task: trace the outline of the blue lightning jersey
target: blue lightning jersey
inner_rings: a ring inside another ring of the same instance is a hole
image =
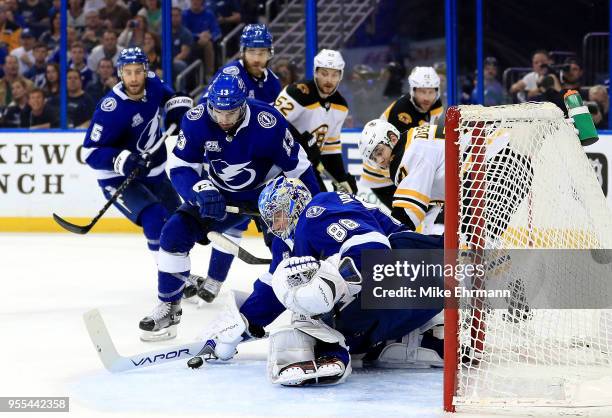
[[[103,186],[121,175],[113,171],[113,160],[123,150],[140,153],[145,152],[156,144],[161,136],[161,116],[164,104],[174,95],[174,91],[163,83],[153,72],[148,72],[145,84],[145,96],[140,100],[136,101],[129,98],[125,92],[121,82],[114,86],[97,105],[89,127],[85,136],[83,148],[86,163],[95,170],[99,184]],[[163,146],[152,157],[152,169],[148,177],[156,176],[163,173],[167,156],[166,150]]]
[[[339,253],[341,258],[351,256],[357,268],[361,269],[361,251],[367,249],[391,249],[388,237],[392,234],[408,230],[400,222],[383,212],[377,206],[366,204],[351,194],[336,192],[323,192],[313,197],[300,216],[296,225],[293,242],[284,242],[273,245],[274,259],[269,272],[273,272],[277,264],[288,254],[292,256],[312,256],[318,259],[325,259]]]
[[[267,181],[283,173],[288,177],[300,178],[314,195],[318,189],[312,168],[303,149],[293,138],[287,127],[287,123],[283,116],[273,107],[256,100],[247,99],[246,113],[242,122],[231,134],[222,130],[210,117],[203,103],[189,110],[183,118],[178,139],[169,163],[171,179],[176,189],[185,201],[195,202],[193,185],[202,179],[209,179],[230,202],[250,202],[254,207],[262,189]]]
[[[282,259],[294,256],[312,256],[318,259],[324,259],[339,253],[341,258],[351,256],[357,268],[361,269],[361,251],[368,249],[390,249],[389,235],[408,230],[398,221],[374,206],[364,203],[350,194],[335,192],[323,192],[314,196],[299,217],[292,240],[284,241],[277,237],[273,240],[272,247],[273,258],[269,271],[257,280],[254,285],[254,290],[240,310],[251,324],[265,327],[286,309],[277,299],[270,285],[273,272]]]
[[[256,78],[248,73],[242,60],[236,60],[228,63],[219,69],[211,80],[214,80],[218,75],[222,73],[240,76],[245,84],[246,90],[249,98],[256,99],[264,102],[273,105],[277,97],[282,90],[280,82],[275,73],[269,69],[265,69],[263,77]],[[206,102],[207,92],[205,92],[198,103]]]

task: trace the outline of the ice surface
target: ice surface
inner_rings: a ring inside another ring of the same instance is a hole
[[[267,346],[264,340],[242,345],[235,360],[224,364],[206,364],[199,370],[189,370],[183,360],[126,373],[112,374],[105,370],[94,349],[83,324],[82,313],[99,307],[119,352],[128,355],[192,341],[221,307],[229,288],[250,291],[253,281],[266,268],[249,266],[236,260],[220,296],[215,302],[200,309],[185,303],[177,340],[160,343],[144,343],[139,340],[138,321],[150,311],[156,300],[156,269],[143,237],[139,235],[0,234],[0,277],[3,297],[0,303],[0,396],[70,396],[71,412],[52,416],[89,417],[111,415],[125,417],[139,416],[264,417],[441,417],[442,372],[432,370],[356,370],[344,385],[322,388],[286,388],[273,386],[267,381],[265,363]],[[209,249],[198,245],[193,251],[192,266],[195,274],[206,274]],[[257,255],[265,256],[269,254],[260,239],[248,238],[242,244]]]

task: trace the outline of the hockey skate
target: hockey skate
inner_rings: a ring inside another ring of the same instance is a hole
[[[330,385],[337,383],[340,378],[344,375],[346,369],[344,363],[339,359],[335,357],[321,357],[313,361],[305,361],[289,365],[280,371],[279,378],[277,382],[284,386]]]
[[[444,367],[443,352],[443,325],[438,325],[422,333],[419,329],[414,331],[402,338],[400,342],[392,342],[385,345],[380,352],[377,359],[372,362],[373,367],[388,368],[419,368]]]
[[[159,302],[150,315],[141,320],[139,326],[142,331],[141,340],[149,342],[154,341],[160,341],[175,338],[177,334],[176,329],[181,320],[182,310],[180,305],[182,301],[178,300],[173,302]]]
[[[197,294],[201,299],[209,303],[211,303],[216,297],[218,295],[223,284],[223,282],[208,277],[203,279],[203,283],[198,287]]]
[[[199,289],[205,281],[204,277],[198,276],[199,275],[189,274],[189,280],[190,284],[186,286],[183,291],[183,300],[190,303],[198,304],[200,298],[196,297]]]

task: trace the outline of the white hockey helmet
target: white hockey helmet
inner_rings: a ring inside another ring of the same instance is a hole
[[[340,72],[340,79],[342,79],[345,63],[339,51],[327,49],[323,49],[314,57],[314,64],[313,73],[316,72],[317,68],[327,68],[341,71]]]
[[[366,123],[358,142],[359,151],[364,161],[365,161],[378,167],[378,165],[371,157],[374,150],[379,144],[387,145],[393,149],[394,144],[389,134],[394,134],[398,140],[400,135],[400,133],[395,126],[383,119],[375,119]]]
[[[437,90],[436,101],[440,96],[440,78],[436,72],[433,67],[417,67],[419,66],[413,68],[408,78],[410,93],[412,99],[414,96],[414,90],[417,88],[433,88]]]

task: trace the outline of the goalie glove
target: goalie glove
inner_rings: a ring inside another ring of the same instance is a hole
[[[331,262],[326,260],[318,261],[314,257],[307,256],[305,257],[293,257],[283,260],[277,267],[272,278],[272,288],[279,301],[289,310],[295,313],[311,317],[324,314],[331,311],[336,303],[351,298],[347,284],[340,274],[337,267]]]

